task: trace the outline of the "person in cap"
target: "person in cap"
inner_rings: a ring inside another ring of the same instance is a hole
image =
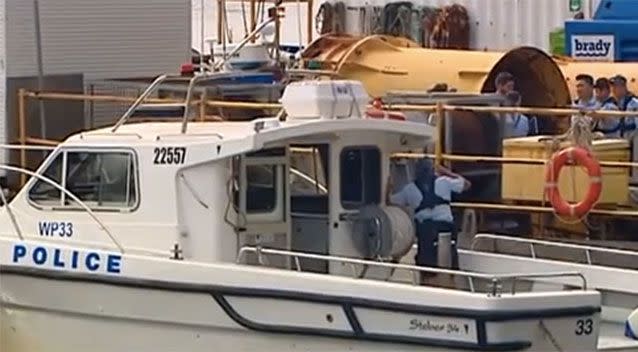
[[[617,75],[609,79],[611,86],[611,92],[617,103],[619,110],[624,111],[638,111],[638,100],[633,93],[629,92],[627,86],[627,81],[625,77],[621,75]],[[634,133],[636,129],[636,117],[628,116],[620,118],[619,134],[623,137],[631,137]]]
[[[507,72],[501,72],[496,76],[495,80],[496,94],[503,95],[501,96],[506,96],[509,92],[514,91],[515,87],[515,82],[514,77],[511,73]]]
[[[612,96],[616,99],[619,109],[622,111],[638,111],[638,98],[627,89],[627,81],[625,77],[621,75],[616,75],[610,79]],[[634,116],[625,116],[620,118],[619,135],[630,142],[631,158],[633,162],[638,161],[638,135],[636,127],[637,127],[638,117]],[[631,182],[634,183],[638,182],[638,171],[635,167],[630,170],[631,176]]]
[[[504,123],[503,138],[511,138],[528,136],[533,126],[536,133],[537,132],[537,128],[535,119],[531,119],[521,113],[508,113],[504,115]],[[522,99],[521,95],[516,91],[511,91],[506,95],[507,105],[514,107],[519,107]]]
[[[619,110],[615,99],[611,94],[610,81],[606,78],[603,77],[596,80],[594,86],[594,94],[597,101],[596,110],[613,111]],[[606,138],[613,138],[620,137],[619,128],[620,130],[620,121],[618,118],[610,117],[601,117],[595,119],[593,123],[593,131],[602,133]]]
[[[412,212],[415,222],[418,242],[417,253],[415,259],[415,264],[421,266],[436,267],[438,263],[438,252],[437,245],[440,232],[448,232],[452,234],[452,253],[450,253],[452,261],[452,268],[458,268],[458,256],[456,246],[457,233],[452,212],[450,205],[452,193],[460,193],[470,188],[470,182],[461,176],[443,167],[434,168],[430,160],[422,159],[417,162],[414,181],[406,185],[402,189],[394,193],[391,177],[388,181],[386,200],[389,204],[406,208]],[[433,275],[422,274],[422,278]]]

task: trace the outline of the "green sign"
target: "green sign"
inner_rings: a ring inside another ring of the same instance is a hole
[[[569,2],[570,12],[574,12],[581,11],[582,5],[582,0],[569,0]]]

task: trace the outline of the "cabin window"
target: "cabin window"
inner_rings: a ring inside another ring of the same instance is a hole
[[[294,145],[290,149],[290,184],[292,196],[313,196],[318,195],[327,196],[328,192],[328,174],[326,169],[327,157],[327,145],[310,145],[306,146]]]
[[[92,209],[103,210],[113,209],[132,208],[136,206],[138,199],[138,191],[134,156],[131,152],[123,151],[65,151],[57,156],[45,171],[44,175],[56,181]],[[39,205],[60,207],[79,208],[78,204],[66,194],[62,193],[44,181],[40,180],[34,184],[29,193],[30,200]]]
[[[233,191],[233,203],[236,209],[240,209],[240,201],[244,196],[246,214],[270,214],[277,211],[281,196],[281,190],[284,178],[284,166],[282,161],[286,154],[285,148],[272,148],[250,153],[243,157],[233,159],[234,180]],[[241,185],[241,177],[245,177],[245,191],[240,193]],[[241,176],[243,172],[246,176]]]
[[[379,150],[375,147],[357,146],[359,147],[352,147],[344,148],[340,156],[340,182],[341,202],[344,209],[355,209],[367,204],[379,204],[381,197],[381,155]]]
[[[39,179],[29,191],[29,199],[37,204],[48,206],[56,206],[61,205],[61,196],[62,192],[57,188],[50,184]],[[55,158],[48,166],[42,174],[46,178],[50,179],[62,187],[62,172],[64,164],[64,153],[60,153]]]
[[[276,166],[268,165],[246,165],[247,181],[246,204],[246,213],[267,213],[271,212],[275,209],[277,197],[276,188]]]

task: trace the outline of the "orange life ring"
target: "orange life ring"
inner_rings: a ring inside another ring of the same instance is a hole
[[[546,194],[554,209],[559,215],[575,217],[581,217],[588,213],[599,199],[602,189],[601,169],[600,165],[587,150],[579,147],[569,147],[553,154],[551,161],[546,170],[546,183],[545,188]],[[568,202],[562,198],[558,186],[558,180],[560,172],[568,161],[572,161],[581,166],[586,168],[590,181],[588,192],[583,200],[574,204]]]
[[[371,108],[372,109],[367,109],[366,113],[368,117],[373,118],[387,119],[404,121],[406,120],[406,116],[402,113],[393,111],[388,111],[379,109]]]

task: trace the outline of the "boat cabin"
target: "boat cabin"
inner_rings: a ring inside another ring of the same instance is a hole
[[[181,133],[182,124],[175,122],[128,123],[112,128],[84,132],[71,137],[56,148],[38,170],[39,177],[32,177],[9,205],[25,238],[108,249],[119,249],[125,252],[205,262],[235,262],[241,247],[247,245],[352,257],[365,257],[358,240],[353,239],[359,209],[367,205],[382,205],[393,153],[423,150],[434,134],[433,127],[426,124],[385,118],[368,118],[365,113],[369,98],[360,83],[347,81],[297,82],[289,86],[282,100],[287,117],[283,118],[263,118],[248,122],[212,122],[188,123],[186,131]],[[329,268],[325,261],[307,260],[301,264],[307,270],[321,272],[351,270],[337,265]],[[2,221],[6,233],[12,231],[12,221]],[[291,262],[285,260],[274,265],[289,267]]]

